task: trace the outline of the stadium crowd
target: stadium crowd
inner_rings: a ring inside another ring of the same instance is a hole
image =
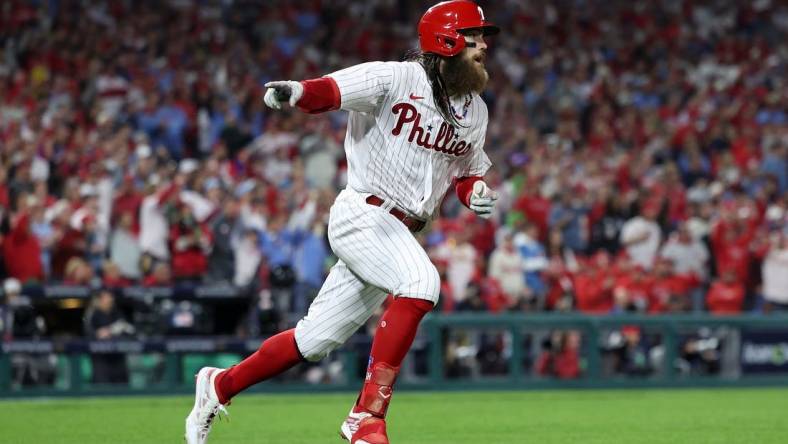
[[[8,289],[32,282],[115,288],[224,281],[264,296],[260,304],[284,313],[301,314],[322,283],[332,259],[324,233],[328,208],[346,180],[342,145],[346,114],[269,113],[262,102],[263,84],[271,80],[312,78],[362,61],[399,59],[416,44],[415,24],[429,2],[408,0],[227,2],[167,1],[9,1],[0,4],[0,208],[2,215],[2,273]],[[487,181],[502,194],[493,220],[477,219],[450,194],[435,221],[419,237],[443,275],[442,311],[575,310],[592,313],[709,311],[718,313],[788,309],[788,9],[777,1],[508,1],[482,2],[486,15],[505,30],[490,40],[489,89],[484,96],[491,113],[486,148],[494,164]]]

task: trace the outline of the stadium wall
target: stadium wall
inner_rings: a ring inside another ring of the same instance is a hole
[[[440,390],[573,388],[777,386],[788,385],[788,316],[736,316],[724,317],[704,315],[660,316],[521,315],[457,314],[429,316],[425,321],[400,382],[401,389]],[[42,340],[4,342],[0,350],[0,397],[131,395],[190,393],[192,381],[188,376],[196,366],[236,359],[254,351],[260,343],[259,338],[243,339],[231,337],[173,337],[141,340],[101,341],[77,340]],[[89,357],[111,353],[138,356],[158,356],[161,360],[157,381],[120,385],[98,385],[90,383],[85,373],[91,370],[85,364]],[[342,370],[330,382],[305,383],[302,378],[287,378],[259,385],[254,390],[270,392],[307,392],[356,390],[360,381],[360,364],[363,358],[352,346],[337,351],[331,365]],[[14,362],[21,357],[54,357],[60,362],[57,380],[50,386],[24,387],[13,383]],[[545,372],[544,360],[551,356],[548,338],[559,332],[571,332],[578,337],[576,355],[579,366],[576,375]],[[473,340],[484,342],[490,338],[498,344],[505,369],[485,373],[484,369],[462,374],[451,374],[456,363],[450,357],[476,357],[486,349]],[[645,338],[653,344],[646,362],[653,364],[650,371],[611,371],[610,356],[622,355],[617,346],[623,343],[634,349],[634,336]],[[718,357],[714,370],[701,374],[688,367],[690,349]],[[462,346],[452,349],[457,337],[463,338]]]

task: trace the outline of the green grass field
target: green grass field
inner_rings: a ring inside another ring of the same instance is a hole
[[[396,444],[611,443],[749,443],[760,444],[788,442],[788,389],[728,389],[724,390],[616,390],[431,393],[397,393],[389,414],[389,437]],[[173,443],[182,441],[183,421],[193,402],[187,397],[159,397],[155,398],[128,398],[0,401],[0,443]],[[257,395],[239,396],[230,408],[231,420],[217,422],[211,437],[211,443],[314,444],[341,442],[337,434],[338,426],[355,397],[351,394],[321,394],[317,395]]]

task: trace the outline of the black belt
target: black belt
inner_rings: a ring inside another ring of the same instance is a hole
[[[412,232],[416,233],[422,230],[425,226],[427,222],[408,216],[405,212],[393,206],[389,211],[389,213],[399,220]],[[366,203],[372,205],[380,207],[384,204],[384,200],[374,195],[371,195],[366,198]]]

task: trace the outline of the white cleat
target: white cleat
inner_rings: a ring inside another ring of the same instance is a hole
[[[203,367],[196,376],[195,402],[193,408],[187,417],[185,423],[185,440],[187,444],[206,444],[214,419],[221,413],[228,416],[228,414],[224,406],[219,401],[214,386],[214,381],[216,377],[223,369],[211,367]]]
[[[353,434],[355,434],[359,427],[360,422],[364,419],[368,418],[372,416],[371,414],[366,412],[354,413],[352,408],[347,417],[340,427],[340,436],[344,439],[350,442],[352,438]],[[363,444],[363,440],[358,443]]]

